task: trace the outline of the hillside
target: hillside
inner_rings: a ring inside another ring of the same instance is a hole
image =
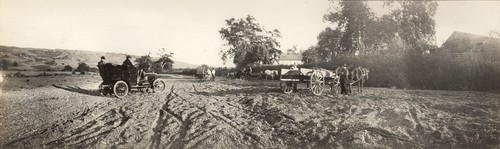
[[[105,56],[107,61],[113,63],[117,64],[121,64],[125,58],[127,54],[95,51],[70,50],[56,49],[25,48],[4,46],[0,46],[0,58],[6,60],[10,63],[16,62],[20,65],[16,67],[9,66],[9,69],[28,70],[45,70],[49,69],[54,70],[61,70],[65,65],[69,65],[75,68],[81,62],[87,63],[90,67],[95,67],[101,56]],[[194,68],[197,66],[195,65],[184,62],[176,61],[173,66],[175,68]],[[134,58],[138,58],[140,56],[134,55],[130,55]],[[55,60],[55,63],[49,63]]]

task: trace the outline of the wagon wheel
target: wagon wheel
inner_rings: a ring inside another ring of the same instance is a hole
[[[284,93],[289,94],[293,92],[293,83],[288,81],[284,82],[280,82],[280,84],[281,88]]]
[[[166,83],[162,80],[158,80],[158,79],[154,81],[153,84],[152,89],[153,87],[153,92],[160,92],[164,91],[166,87]]]
[[[321,94],[323,91],[324,82],[324,78],[322,74],[318,71],[313,71],[311,75],[310,82],[310,89],[314,95],[321,95]]]
[[[99,92],[101,96],[106,96],[108,93],[107,88],[105,88],[103,83],[105,82],[101,83],[99,86]]]
[[[116,97],[121,98],[125,97],[128,93],[129,92],[129,88],[126,82],[122,81],[117,81],[113,86],[113,90]]]

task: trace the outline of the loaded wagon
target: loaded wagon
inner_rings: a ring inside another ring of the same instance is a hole
[[[336,92],[340,91],[340,84],[338,75],[332,71],[320,68],[314,68],[310,69],[306,68],[295,69],[281,69],[280,74],[280,84],[281,90],[285,93],[289,94],[297,90],[297,84],[301,83],[306,84],[307,88],[315,95],[321,95],[324,90],[330,90]]]
[[[201,81],[206,81],[211,80],[212,76],[213,77],[209,67],[207,66],[199,66],[198,68],[197,66],[195,77],[199,79]]]
[[[165,90],[166,86],[165,82],[159,79],[158,75],[155,73],[144,73],[140,72],[135,68],[130,68],[125,65],[114,65],[110,63],[98,65],[100,75],[103,81],[99,86],[99,90],[101,95],[105,95],[112,94],[119,98],[125,97],[133,88],[138,90],[143,89],[147,89],[145,90],[151,89],[155,92],[160,92]]]

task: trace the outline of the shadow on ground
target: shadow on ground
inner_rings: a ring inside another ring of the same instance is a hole
[[[52,86],[56,87],[57,88],[73,92],[89,95],[96,96],[101,96],[98,91],[99,90],[89,89],[85,89],[78,87],[80,86],[75,86],[59,85],[53,84]]]

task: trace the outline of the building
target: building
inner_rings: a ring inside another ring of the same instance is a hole
[[[302,59],[302,55],[300,54],[290,54],[286,53],[288,54],[283,54],[281,55],[279,60],[278,63],[280,65],[291,65],[296,64],[298,65],[303,64]]]
[[[439,52],[454,58],[462,58],[466,57],[483,55],[497,56],[500,52],[500,39],[486,36],[477,35],[469,33],[454,31],[450,36],[443,44],[441,49]]]

